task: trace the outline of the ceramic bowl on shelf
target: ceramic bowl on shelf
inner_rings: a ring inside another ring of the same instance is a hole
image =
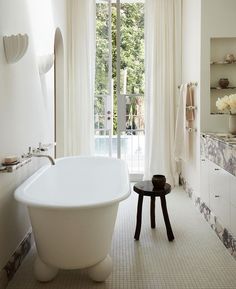
[[[228,78],[220,78],[219,82],[218,82],[220,87],[223,88],[227,88],[229,84],[229,82]]]

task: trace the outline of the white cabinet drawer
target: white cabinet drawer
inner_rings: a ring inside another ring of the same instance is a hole
[[[236,206],[232,205],[230,207],[230,226],[229,228],[231,232],[235,237],[236,235]]]
[[[226,200],[221,199],[221,200],[219,199],[220,203],[219,201],[219,219],[222,225],[227,228],[230,228],[230,203],[225,201]]]
[[[210,202],[210,198],[209,193],[210,189],[209,188],[209,165],[208,167],[209,162],[207,159],[203,158],[201,158],[200,173],[200,196],[203,202],[205,202],[209,207]]]
[[[211,171],[211,176],[210,180],[212,184],[211,185],[211,192],[216,196],[218,196],[226,202],[230,202],[229,183],[230,185],[230,174],[218,166],[214,164],[213,165]]]
[[[229,228],[230,226],[230,196],[229,189],[230,177],[229,173],[224,170],[215,164],[210,162],[209,166],[209,170],[210,204],[210,208],[219,220],[221,224],[225,227]]]
[[[235,220],[235,234],[236,232],[236,208],[235,211],[235,217],[231,216],[231,203],[236,207],[236,176],[235,178],[226,171],[217,165],[207,159],[201,158],[201,174],[200,180],[201,198],[209,207],[219,220],[222,225],[227,228],[231,229],[232,220]]]
[[[230,201],[232,205],[236,207],[236,177],[232,175],[231,174],[229,178],[230,182],[229,185],[230,197]]]
[[[222,225],[227,228],[230,228],[230,206],[229,202],[227,202],[219,196],[214,196],[216,195],[211,194],[211,209],[212,211],[216,216],[219,220]]]

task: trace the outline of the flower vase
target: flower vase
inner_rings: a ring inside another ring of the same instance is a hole
[[[236,135],[236,114],[231,114],[229,117],[229,132],[234,135]]]

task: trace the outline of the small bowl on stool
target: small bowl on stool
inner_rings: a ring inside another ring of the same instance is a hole
[[[166,177],[163,175],[153,175],[152,180],[153,185],[155,189],[164,189],[166,182]]]

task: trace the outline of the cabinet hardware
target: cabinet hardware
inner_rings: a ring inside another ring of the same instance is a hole
[[[219,198],[221,196],[219,195],[215,195],[215,198]]]
[[[221,170],[218,168],[213,169],[216,171],[217,171]]]

